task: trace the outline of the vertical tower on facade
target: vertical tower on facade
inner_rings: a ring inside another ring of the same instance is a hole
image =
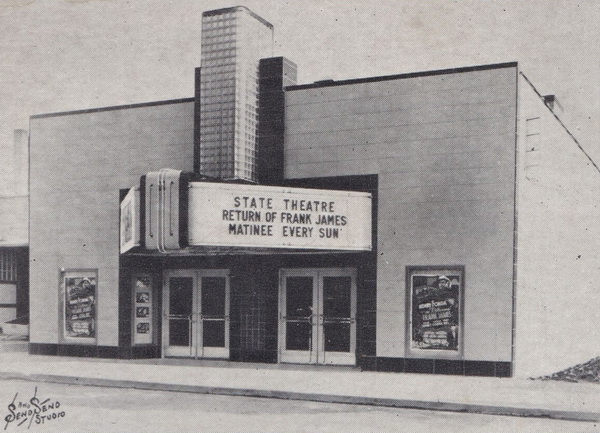
[[[259,79],[259,59],[272,56],[273,46],[273,26],[265,20],[244,7],[235,7],[204,12],[202,19],[200,98],[200,172],[205,175],[228,180],[242,180],[256,182],[258,107]]]

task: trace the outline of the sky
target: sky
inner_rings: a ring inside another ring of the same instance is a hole
[[[379,0],[375,1],[355,0],[249,0],[245,1],[191,0],[0,0],[0,158],[6,158],[12,145],[14,129],[27,129],[29,115],[189,97],[194,95],[194,68],[200,65],[201,12],[208,10],[238,5],[247,6],[275,26],[275,56],[284,56],[298,64],[299,84],[325,79],[346,79],[515,61],[542,94],[554,94],[563,109],[561,116],[567,126],[595,159],[600,162],[600,0]]]

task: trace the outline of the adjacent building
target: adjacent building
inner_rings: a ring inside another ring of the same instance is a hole
[[[598,196],[600,172],[515,63],[297,85],[295,63],[272,55],[273,26],[242,6],[203,13],[201,68],[196,69],[196,90],[193,98],[32,116],[30,122],[30,353],[129,358],[180,357],[254,362],[346,365],[368,370],[509,377],[542,374],[597,355],[595,342],[600,336],[594,308],[600,301],[594,282],[600,273],[594,259],[600,240]]]
[[[16,320],[23,324],[28,322],[29,301],[28,296],[29,291],[28,282],[28,149],[28,133],[23,130],[14,130],[14,139],[8,160],[4,162],[3,167],[5,171],[0,189],[0,330],[3,323]]]

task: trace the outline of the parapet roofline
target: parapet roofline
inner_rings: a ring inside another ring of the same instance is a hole
[[[284,90],[288,91],[337,86],[364,83],[410,78],[468,72],[516,67],[518,66],[518,62],[508,62],[504,63],[438,70],[411,73],[370,77],[337,81],[331,80],[324,80],[313,83],[300,85],[287,86]],[[138,108],[163,105],[194,102],[195,98],[185,98],[124,105],[111,106],[62,112],[44,113],[30,116],[30,119],[37,119],[82,114],[86,114],[107,111]],[[209,11],[208,13],[213,12],[217,11]]]
[[[391,75],[370,77],[337,81],[331,80],[323,80],[308,84],[295,85],[285,87],[286,91],[302,90],[306,89],[328,87],[356,84],[376,82],[411,78],[462,73],[487,70],[518,67],[518,62],[503,63],[465,67],[437,70]]]
[[[272,30],[273,30],[274,26],[269,22],[263,18],[258,15],[248,8],[244,6],[236,6],[232,7],[212,10],[203,12],[201,16],[208,16],[221,15],[229,12],[233,12],[243,10],[249,13],[253,17]]]
[[[195,98],[185,98],[169,100],[157,101],[142,103],[122,105],[95,108],[60,112],[46,113],[31,115],[29,119],[39,119],[43,118],[64,116],[81,114],[85,114],[108,111],[128,109],[141,108],[155,106],[194,102]]]

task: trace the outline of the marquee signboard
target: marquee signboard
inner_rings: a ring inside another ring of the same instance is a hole
[[[358,192],[215,183],[191,182],[189,190],[189,246],[214,246],[346,250],[372,250],[371,218],[371,194]]]
[[[162,252],[179,251],[188,247],[266,248],[323,250],[370,251],[372,247],[372,194],[360,192],[191,181],[191,176],[176,170],[164,169],[144,176],[140,187],[132,188],[121,202],[120,245],[121,254],[143,245],[144,250]]]

